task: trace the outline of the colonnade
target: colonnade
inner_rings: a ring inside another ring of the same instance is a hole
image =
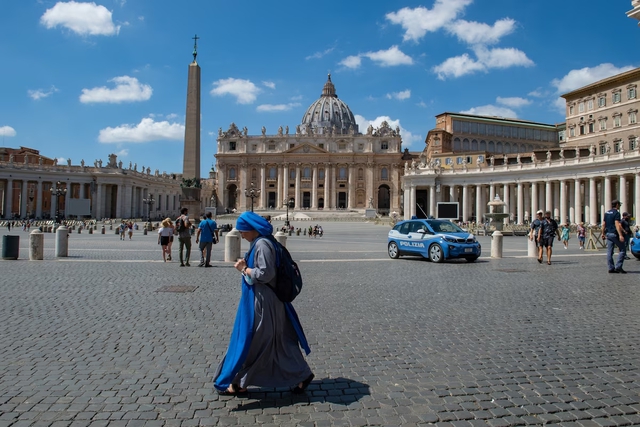
[[[621,210],[630,212],[635,218],[640,207],[640,174],[635,171],[625,173],[607,173],[599,176],[547,177],[538,179],[503,182],[475,183],[448,183],[444,177],[433,179],[433,183],[422,185],[410,180],[405,183],[404,206],[405,218],[422,214],[437,217],[437,202],[458,202],[460,215],[459,219],[463,222],[477,222],[484,221],[484,214],[489,212],[488,202],[498,196],[505,202],[509,217],[505,218],[505,223],[525,224],[532,220],[537,210],[551,211],[553,217],[562,222],[593,224],[599,224],[614,199],[618,199],[622,204]]]

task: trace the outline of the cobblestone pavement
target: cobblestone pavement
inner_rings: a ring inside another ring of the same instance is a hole
[[[634,259],[624,263],[628,275],[608,274],[603,252],[578,252],[575,238],[567,251],[557,244],[551,267],[527,257],[525,237],[505,237],[504,259],[490,260],[490,239],[481,237],[484,255],[475,263],[453,262],[438,264],[415,258],[389,259],[386,253],[387,227],[356,223],[328,223],[323,238],[290,237],[287,244],[302,269],[306,285],[295,303],[313,352],[307,357],[316,377],[305,396],[292,395],[289,389],[252,389],[247,398],[218,397],[212,386],[212,375],[226,349],[239,296],[239,273],[222,261],[224,243],[214,246],[214,269],[197,268],[194,255],[191,268],[178,268],[176,244],[173,249],[173,262],[163,263],[155,234],[136,233],[131,241],[119,241],[115,234],[71,234],[68,259],[54,259],[54,234],[45,234],[45,261],[28,261],[28,233],[14,232],[21,236],[19,261],[0,261],[0,427],[165,426],[250,425],[279,426],[424,426],[496,426],[553,424],[567,426],[640,425],[640,263]],[[175,285],[198,286],[192,293],[158,292],[163,287]]]

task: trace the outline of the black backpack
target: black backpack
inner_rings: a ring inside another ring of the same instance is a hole
[[[176,228],[177,232],[181,232],[185,230],[186,228],[185,223],[183,218],[179,217],[176,221]]]
[[[285,247],[271,236],[267,238],[275,248],[276,254],[276,279],[275,286],[269,285],[274,291],[279,300],[283,302],[292,302],[298,295],[301,291],[303,283],[300,271],[296,262],[292,258],[286,247]]]

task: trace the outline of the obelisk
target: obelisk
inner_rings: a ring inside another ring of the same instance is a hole
[[[181,206],[189,208],[189,215],[191,219],[198,220],[200,213],[200,127],[201,105],[201,77],[200,68],[196,60],[197,54],[197,40],[200,38],[196,35],[194,38],[193,62],[189,64],[186,111],[183,166],[183,176]]]

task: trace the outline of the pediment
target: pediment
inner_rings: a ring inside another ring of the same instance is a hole
[[[314,145],[303,143],[305,144],[297,145],[290,149],[285,151],[284,153],[293,154],[328,154],[329,152]]]

